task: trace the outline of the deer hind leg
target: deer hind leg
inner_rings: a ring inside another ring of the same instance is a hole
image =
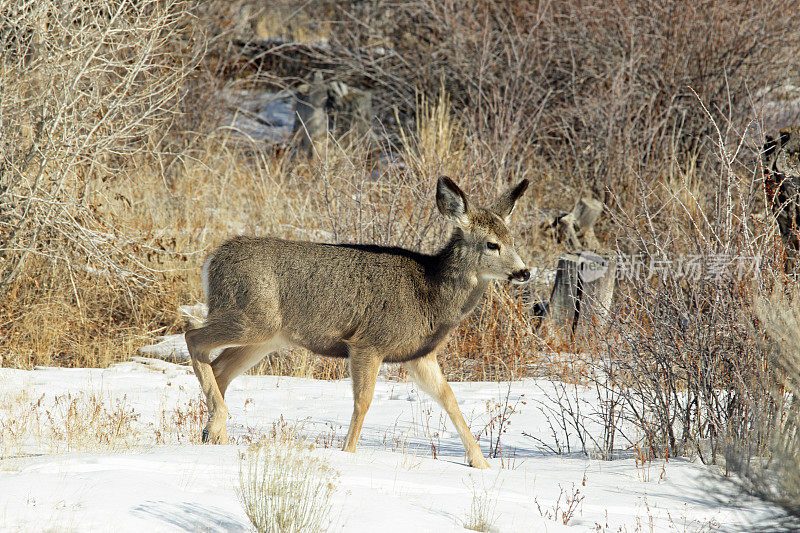
[[[261,344],[230,347],[223,350],[221,354],[215,358],[211,364],[214,376],[221,394],[224,400],[226,391],[231,381],[251,368],[263,359],[263,357],[281,347],[282,343],[274,340],[269,342]]]
[[[350,365],[353,389],[354,407],[349,428],[343,448],[345,452],[355,452],[357,443],[359,439],[364,419],[372,401],[376,380],[382,359],[375,354],[351,350],[350,359]]]
[[[209,415],[209,419],[202,435],[203,442],[209,442],[215,444],[228,444],[228,439],[226,426],[228,411],[213,371],[210,359],[212,350],[224,347],[239,346],[264,343],[261,339],[249,338],[241,328],[236,326],[236,321],[228,320],[220,320],[216,321],[210,316],[204,327],[187,331],[185,337],[195,373],[200,383],[201,389],[206,399]]]
[[[465,448],[470,466],[477,468],[489,468],[489,464],[485,459],[476,441],[464,419],[451,388],[445,379],[437,362],[435,353],[431,353],[423,357],[405,363],[405,367],[419,387],[432,397],[447,413],[457,430]]]

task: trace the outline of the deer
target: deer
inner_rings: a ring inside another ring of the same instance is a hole
[[[185,332],[186,345],[210,415],[201,436],[204,443],[228,444],[225,393],[232,380],[257,364],[264,356],[288,345],[299,346],[321,356],[349,358],[353,398],[353,412],[342,450],[355,453],[366,414],[371,403],[381,363],[401,363],[415,383],[445,410],[461,438],[470,467],[490,468],[460,410],[435,356],[453,330],[472,312],[493,280],[505,280],[520,284],[529,281],[530,271],[518,254],[508,225],[517,202],[529,185],[527,179],[510,188],[486,208],[474,207],[457,184],[448,177],[439,177],[436,187],[436,205],[440,214],[453,226],[448,242],[435,254],[425,254],[401,248],[373,245],[312,243],[269,237],[236,236],[221,245],[207,258],[202,269],[202,281],[209,311],[203,326]],[[212,360],[212,351],[222,351]]]

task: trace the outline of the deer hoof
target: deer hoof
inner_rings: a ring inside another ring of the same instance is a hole
[[[220,429],[216,429],[210,428],[211,424],[209,424],[202,430],[201,437],[202,443],[207,444],[227,445],[229,442],[226,430],[224,426]]]
[[[479,469],[489,469],[491,468],[488,462],[482,457],[478,457],[480,458],[470,460],[469,463],[471,467]]]

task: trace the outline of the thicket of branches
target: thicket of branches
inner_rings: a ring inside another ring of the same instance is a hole
[[[48,360],[52,355],[67,364],[76,355],[68,350],[68,344],[86,344],[87,335],[100,345],[119,341],[96,339],[102,334],[116,336],[122,328],[151,326],[155,315],[147,302],[151,295],[163,290],[168,277],[151,256],[164,252],[167,238],[156,230],[144,233],[128,225],[137,207],[121,196],[112,194],[107,184],[136,182],[145,170],[169,161],[164,141],[181,112],[191,75],[203,53],[190,3],[183,0],[80,0],[73,2],[0,0],[0,308],[3,312],[3,347],[8,364],[24,364],[23,352],[39,352]],[[23,349],[14,339],[28,338],[32,347]],[[21,324],[32,326],[32,336]]]
[[[24,269],[31,255],[110,278],[126,280],[135,286],[151,289],[162,280],[146,263],[147,244],[114,223],[113,214],[100,211],[97,200],[90,197],[90,183],[119,178],[159,149],[159,142],[180,108],[187,78],[197,63],[199,52],[191,43],[189,3],[179,0],[156,0],[109,2],[102,0],[23,2],[4,0],[0,2],[0,134],[3,143],[0,170],[0,300]]]
[[[306,2],[301,8],[333,21],[331,39],[336,55],[328,58],[335,73],[375,87],[382,95],[379,106],[391,117],[393,107],[412,115],[418,91],[434,96],[442,83],[473,135],[471,141],[485,150],[487,180],[511,172],[533,172],[534,160],[573,190],[588,190],[606,201],[609,189],[632,202],[633,175],[642,176],[649,185],[675,165],[694,159],[702,166],[714,151],[707,141],[714,130],[697,101],[726,116],[743,135],[757,103],[755,96],[785,81],[797,55],[800,33],[787,14],[797,8],[791,0],[758,4],[738,0],[686,2],[670,0],[647,2],[585,0],[564,2],[486,0],[481,2],[420,0],[412,2],[365,1],[348,3]]]

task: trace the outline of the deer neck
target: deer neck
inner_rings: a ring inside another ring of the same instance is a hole
[[[435,283],[434,297],[443,311],[442,318],[446,320],[449,318],[459,323],[466,315],[472,311],[479,302],[488,285],[488,281],[478,279],[477,258],[473,250],[468,249],[460,231],[456,230],[446,245],[437,255],[437,273]]]

